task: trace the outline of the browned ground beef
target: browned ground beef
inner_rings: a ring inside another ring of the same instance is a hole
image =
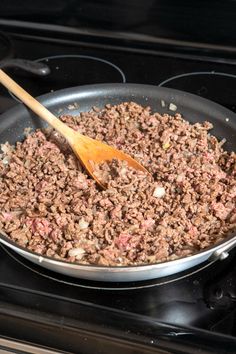
[[[144,165],[154,177],[132,170],[123,163],[117,161],[99,166],[98,171],[108,180],[108,188],[101,192],[93,180],[89,178],[69,148],[55,132],[43,132],[39,130],[27,136],[25,140],[16,144],[15,148],[11,149],[5,144],[0,165],[0,228],[20,245],[40,254],[83,264],[118,265],[133,265],[159,262],[192,254],[223,239],[227,234],[236,228],[236,154],[224,151],[220,142],[208,132],[212,127],[212,123],[191,124],[181,118],[180,113],[174,116],[157,114],[135,103],[124,103],[113,107],[109,105],[101,111],[95,110],[75,117],[65,116],[60,119],[75,129],[94,138],[102,140],[130,154]]]

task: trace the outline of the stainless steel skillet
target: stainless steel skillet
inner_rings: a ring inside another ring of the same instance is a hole
[[[177,111],[181,113],[185,119],[194,122],[204,121],[206,120],[211,121],[214,125],[213,133],[218,137],[227,139],[226,149],[236,151],[236,115],[232,112],[221,106],[215,103],[187,93],[170,89],[138,84],[101,84],[76,87],[58,91],[40,97],[39,100],[54,113],[57,115],[64,113],[77,114],[82,111],[88,111],[93,106],[103,107],[106,103],[115,104],[127,101],[134,101],[143,105],[149,105],[153,111],[157,111],[161,113],[174,113],[169,109],[177,106]],[[19,246],[3,234],[0,237],[1,242],[29,260],[46,268],[60,273],[74,277],[99,281],[117,281],[122,282],[143,280],[162,277],[180,272],[208,260],[224,259],[228,253],[236,244],[236,232],[222,242],[214,246],[204,250],[192,256],[181,258],[177,260],[150,265],[126,267],[110,267],[74,264],[56,260],[48,257],[43,257],[27,250]],[[23,132],[25,128],[30,127],[34,129],[43,127],[43,123],[22,105],[17,105],[16,107],[6,112],[0,116],[0,144],[9,141],[12,145],[18,140],[23,139]],[[76,107],[72,111],[70,107]]]

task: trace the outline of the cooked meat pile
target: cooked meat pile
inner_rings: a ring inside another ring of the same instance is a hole
[[[125,163],[115,160],[97,167],[97,174],[107,181],[108,188],[102,192],[95,183],[85,172],[63,139],[54,131],[37,131],[29,134],[23,142],[17,142],[15,148],[4,143],[0,166],[0,227],[9,237],[20,245],[40,254],[76,263],[119,266],[153,263],[174,259],[192,254],[220,241],[236,228],[236,153],[224,151],[222,147],[224,140],[220,142],[208,132],[213,126],[208,122],[192,124],[186,121],[178,113],[174,116],[152,113],[149,107],[143,107],[135,103],[124,103],[116,106],[107,105],[103,110],[96,109],[78,116],[64,116],[60,118],[74,129],[97,139],[102,140],[133,156],[148,169],[152,177],[127,167]]]

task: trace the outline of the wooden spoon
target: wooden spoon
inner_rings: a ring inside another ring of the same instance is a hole
[[[126,161],[131,168],[149,173],[146,169],[134,159],[125,153],[110,146],[102,142],[83,135],[69,127],[60,120],[28,93],[6,74],[0,68],[0,82],[26,105],[40,117],[46,121],[63,136],[66,138],[76,156],[78,157],[88,172],[96,181],[99,185],[105,188],[105,184],[94,175],[94,170],[93,163],[90,162],[100,163],[114,159]]]

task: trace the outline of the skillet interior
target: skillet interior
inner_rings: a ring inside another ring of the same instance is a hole
[[[232,112],[219,105],[188,93],[171,89],[146,85],[130,84],[104,84],[100,85],[92,85],[76,87],[62,90],[42,96],[38,99],[56,115],[68,113],[75,115],[82,111],[86,111],[90,110],[92,106],[103,107],[106,103],[117,104],[126,101],[134,101],[142,105],[148,105],[156,112],[174,114],[168,109],[171,102],[177,106],[177,112],[181,113],[185,119],[191,122],[198,122],[207,120],[213,123],[214,128],[211,132],[219,138],[226,138],[227,142],[224,147],[228,150],[236,150],[236,115]],[[38,118],[30,111],[22,105],[17,105],[16,107],[4,113],[0,118],[0,143],[8,142],[12,144],[24,138],[24,129],[30,127],[34,129],[45,126],[44,122]],[[74,109],[70,109],[75,103],[77,104]],[[64,266],[66,262],[58,262]],[[105,267],[96,267],[100,269]],[[106,268],[112,269],[111,266]],[[165,104],[163,108],[163,100]],[[167,262],[172,263],[177,261]],[[87,266],[92,268],[94,266]]]
[[[102,84],[98,85],[90,85],[75,87],[54,92],[39,97],[39,101],[57,115],[68,113],[75,115],[80,112],[90,110],[92,106],[103,107],[106,103],[115,104],[127,101],[134,101],[142,105],[149,105],[153,110],[162,113],[174,114],[169,109],[169,104],[174,103],[177,107],[177,112],[181,113],[185,119],[191,122],[198,122],[208,120],[214,124],[213,134],[220,138],[226,138],[227,142],[225,146],[226,150],[236,150],[236,115],[231,111],[217,104],[202,98],[182,91],[154,86],[137,84]],[[35,114],[29,111],[24,105],[20,104],[0,116],[0,143],[7,141],[13,144],[18,140],[22,140],[24,136],[23,132],[26,127],[39,128],[45,125],[41,119],[35,118]],[[69,109],[69,106],[73,105],[77,103],[76,109]],[[165,101],[165,107],[162,106],[161,100]]]

